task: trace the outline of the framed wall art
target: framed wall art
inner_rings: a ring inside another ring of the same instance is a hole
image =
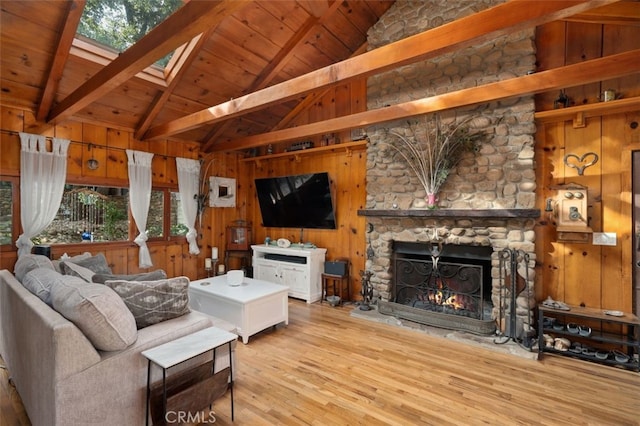
[[[212,176],[210,178],[210,207],[236,207],[236,179]]]

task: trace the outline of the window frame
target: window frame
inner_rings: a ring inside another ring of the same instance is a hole
[[[0,175],[0,180],[10,182],[12,185],[12,220],[11,229],[12,235],[10,244],[0,244],[0,252],[9,252],[17,250],[16,243],[17,238],[22,233],[20,214],[20,177],[18,176]]]
[[[163,236],[159,237],[149,238],[148,242],[171,242],[181,244],[186,242],[186,236],[182,235],[170,235],[171,223],[171,192],[179,192],[177,185],[164,184],[152,184],[152,191],[159,191],[163,192],[164,199],[163,206]],[[11,244],[0,244],[0,252],[15,252],[17,249],[15,242],[22,231],[20,215],[20,176],[0,175],[0,180],[12,182],[12,233]],[[129,188],[129,182],[122,180],[101,179],[89,180],[85,178],[71,178],[67,177],[65,184],[78,185]],[[102,247],[111,247],[115,248],[129,246],[133,244],[133,240],[139,233],[132,216],[130,206],[127,212],[129,221],[128,240],[116,241],[92,242],[92,247],[99,245]],[[86,247],[85,243],[59,243],[50,245],[53,247],[67,247],[72,251],[76,245]]]

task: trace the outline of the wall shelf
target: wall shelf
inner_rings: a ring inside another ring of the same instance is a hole
[[[289,157],[294,157],[296,161],[300,161],[301,156],[315,154],[322,152],[330,151],[334,152],[339,151],[345,151],[349,157],[353,150],[365,149],[368,141],[366,140],[362,140],[360,141],[355,141],[317,147],[294,151],[264,155],[253,157],[249,157],[239,160],[242,162],[250,162],[255,161],[258,166],[260,165],[261,161],[265,161],[278,158]]]
[[[534,116],[537,121],[542,123],[551,122],[567,121],[572,120],[574,128],[584,127],[586,118],[627,112],[631,111],[640,110],[640,97],[635,97],[627,98],[605,102],[601,102],[551,110],[536,112]]]

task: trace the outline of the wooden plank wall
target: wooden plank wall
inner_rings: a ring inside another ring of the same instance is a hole
[[[185,240],[148,242],[154,265],[165,269],[170,276],[185,275],[193,279],[205,277],[204,256],[211,256],[211,247],[218,247],[220,259],[224,259],[227,227],[239,220],[251,222],[253,231],[253,243],[262,242],[267,235],[276,238],[284,237],[297,242],[300,237],[300,229],[267,229],[261,226],[261,217],[253,180],[258,177],[311,173],[325,171],[329,173],[336,207],[338,230],[305,230],[303,239],[328,249],[327,258],[348,257],[352,260],[351,277],[352,295],[360,291],[359,271],[364,268],[365,220],[357,215],[357,210],[364,208],[365,201],[366,149],[346,150],[338,144],[335,149],[307,155],[264,159],[259,162],[243,160],[244,156],[236,153],[216,153],[203,158],[205,168],[210,163],[208,175],[235,178],[237,183],[236,208],[206,208],[200,238],[201,255],[190,256]],[[107,128],[98,124],[73,122],[50,127],[37,125],[31,111],[4,107],[0,111],[2,119],[2,130],[15,132],[22,131],[85,142],[70,145],[68,168],[68,182],[127,186],[127,160],[124,148],[155,152],[153,163],[153,185],[177,187],[177,174],[174,157],[199,158],[199,143],[187,144],[169,141],[145,142],[134,140],[132,132],[120,129]],[[294,126],[361,111],[366,107],[366,81],[359,81],[327,91],[289,125]],[[138,273],[138,249],[132,242],[106,244],[92,243],[90,252],[104,252],[115,273]],[[18,135],[1,133],[0,176],[19,176],[20,141]],[[85,243],[53,247],[53,256],[78,254],[90,249]],[[15,251],[1,252],[0,267],[12,270],[16,259]],[[105,166],[93,171],[86,168],[86,160],[92,157]],[[231,258],[227,269],[240,267],[240,259]],[[344,132],[337,135],[342,142],[350,141],[350,132]],[[285,145],[273,147],[276,152],[283,152]]]
[[[132,132],[88,123],[70,122],[55,126],[44,126],[37,124],[32,112],[3,106],[0,110],[1,127],[3,131],[0,135],[0,176],[19,176],[20,154],[20,141],[18,135],[6,132],[23,132],[70,139],[67,169],[68,182],[115,186],[128,186],[127,158],[124,149],[132,149],[153,152],[154,156],[152,165],[153,185],[159,187],[168,187],[177,189],[177,173],[175,157],[199,158],[199,143],[175,143],[171,141],[145,142],[134,140]],[[190,255],[184,237],[173,241],[148,241],[154,268],[164,268],[170,276],[184,275],[193,279],[204,277],[204,251],[198,256]],[[73,244],[52,247],[52,254],[56,258],[65,253],[72,255],[87,251],[104,253],[115,273],[135,273],[140,272],[138,265],[138,247],[132,242],[104,244],[99,243],[83,244]],[[1,252],[0,268],[12,270],[17,256],[16,250]],[[92,157],[97,159],[101,166],[95,170],[91,170],[86,167],[86,160]],[[200,243],[206,247],[210,245],[209,240],[211,232],[204,232]],[[19,222],[19,216],[13,219]],[[209,222],[207,217],[205,223]]]
[[[364,146],[359,149],[348,151],[337,144],[334,149],[306,155],[282,157],[257,161],[238,161],[238,198],[246,201],[238,207],[238,217],[253,222],[254,243],[262,243],[267,236],[273,239],[286,238],[293,242],[300,241],[300,229],[266,228],[261,225],[261,216],[255,191],[254,178],[322,172],[328,172],[330,178],[336,212],[337,230],[320,230],[304,229],[303,240],[327,249],[327,261],[340,257],[348,257],[351,261],[350,285],[352,297],[357,298],[361,288],[359,271],[364,269],[365,263],[364,255],[366,236],[365,230],[366,222],[364,218],[357,215],[357,209],[364,209],[366,198],[366,150]],[[345,114],[351,114],[362,111],[366,106],[366,81],[357,81],[345,86],[340,86],[333,90],[328,91],[307,110],[296,118],[290,125],[295,126],[326,119]],[[342,142],[350,142],[350,132],[344,132],[337,135]],[[274,152],[282,152],[285,146],[274,146]],[[222,235],[214,236],[214,241],[220,241]],[[214,213],[214,220],[218,220],[218,213]]]
[[[540,301],[548,296],[572,304],[632,312],[632,242],[633,225],[629,191],[631,187],[630,145],[640,142],[640,130],[634,130],[632,124],[640,122],[640,112],[630,112],[586,119],[585,127],[575,127],[572,120],[538,124],[536,155],[536,167],[538,186],[538,206],[543,212],[537,231],[536,241],[538,268],[536,280],[537,296]],[[567,64],[572,64],[640,47],[640,28],[628,26],[554,22],[538,29],[536,39],[539,71]],[[589,225],[596,232],[616,232],[617,246],[602,246],[585,243],[558,242],[554,224],[555,216],[544,212],[546,200],[555,197],[557,185],[570,183],[587,186],[589,199]],[[629,77],[565,89],[572,106],[600,102],[599,97],[603,90],[612,88],[625,97],[640,96],[640,73]],[[592,151],[599,156],[599,161],[579,176],[576,169],[564,165],[564,156],[571,153],[580,156]],[[536,98],[536,110],[541,111],[553,109],[553,101],[560,93],[554,92],[540,95]]]

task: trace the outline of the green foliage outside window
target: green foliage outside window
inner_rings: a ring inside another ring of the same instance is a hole
[[[12,183],[8,181],[0,181],[0,245],[11,244],[13,239],[12,232],[13,223],[12,212],[13,188]]]
[[[183,5],[183,0],[87,0],[86,5],[77,32],[82,35],[99,43],[122,52],[134,44],[156,26],[167,18],[172,13]],[[167,65],[170,55],[157,62],[162,66]]]

